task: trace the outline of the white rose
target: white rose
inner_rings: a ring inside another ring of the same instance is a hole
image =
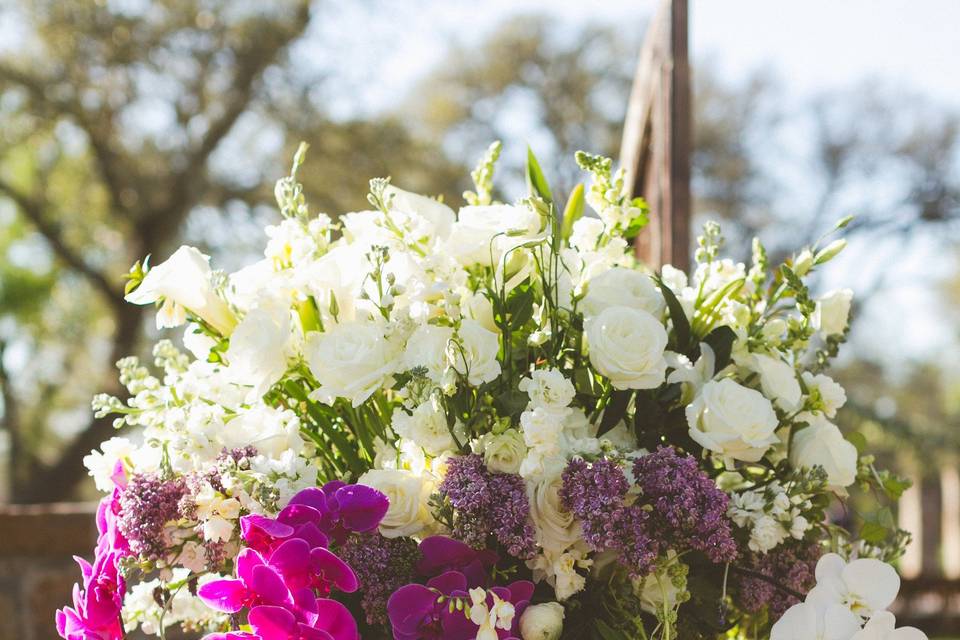
[[[540,369],[532,372],[529,378],[525,377],[520,380],[518,389],[529,394],[532,405],[553,411],[562,411],[573,401],[576,391],[572,383],[558,369]]]
[[[623,306],[643,310],[658,318],[665,308],[664,298],[648,275],[633,269],[621,267],[614,267],[589,281],[586,295],[581,304],[585,317],[594,317],[605,309],[614,306]]]
[[[449,366],[447,355],[447,347],[454,334],[453,328],[426,324],[419,326],[408,339],[403,357],[403,366],[407,370],[422,366],[426,368],[428,377],[436,384],[443,385],[445,376]]]
[[[753,354],[750,359],[750,368],[759,374],[762,389],[764,394],[784,410],[793,411],[799,409],[802,392],[794,368],[779,358],[764,354]]]
[[[837,412],[845,403],[847,399],[844,388],[827,375],[821,374],[815,375],[809,372],[803,372],[802,377],[810,395],[816,394],[819,398],[819,407],[828,418],[834,418]]]
[[[194,247],[181,246],[168,260],[151,268],[136,289],[125,296],[126,301],[141,305],[163,301],[156,320],[158,328],[179,326],[185,322],[187,309],[225,336],[230,334],[236,323],[236,319],[226,303],[215,291],[212,282],[212,272],[209,266],[209,258]]]
[[[488,469],[493,472],[506,473],[517,473],[527,452],[523,437],[518,430],[510,428],[500,434],[489,433],[482,436],[479,442],[479,449],[483,456]]]
[[[588,323],[586,334],[589,350],[589,361],[598,372],[610,378],[613,387],[617,389],[653,389],[664,382],[667,364],[663,354],[668,340],[666,330],[654,316],[643,310],[620,306],[606,308]]]
[[[457,333],[458,340],[454,340],[448,347],[447,352],[450,363],[457,372],[466,376],[469,384],[476,386],[494,380],[500,375],[501,367],[497,357],[499,349],[499,335],[486,329],[476,320],[464,319]]]
[[[522,640],[558,640],[562,634],[565,611],[563,606],[555,601],[527,606],[520,619],[520,631]]]
[[[843,333],[847,328],[852,301],[853,293],[850,289],[842,289],[829,292],[818,299],[814,313],[811,319],[814,327],[825,335],[829,336]]]
[[[412,415],[399,408],[393,412],[391,426],[396,434],[403,438],[409,439],[421,447],[429,454],[435,456],[447,451],[454,449],[456,445],[448,427],[446,415],[433,399],[421,404],[413,411]]]
[[[288,307],[277,304],[251,310],[237,326],[230,338],[230,344],[226,354],[228,366],[227,375],[234,383],[253,387],[251,394],[256,401],[286,373],[290,338],[290,311]]]
[[[799,430],[794,434],[790,452],[790,462],[796,468],[811,468],[819,465],[827,472],[829,486],[833,489],[839,490],[852,484],[856,479],[858,454],[855,446],[844,438],[838,427],[820,414],[802,414],[797,420],[808,422],[808,426]]]
[[[755,463],[778,440],[774,432],[778,426],[778,420],[771,404],[760,392],[742,386],[727,377],[719,381],[712,381],[705,384],[696,398],[685,410],[691,438],[705,448],[732,459]]]
[[[559,494],[563,478],[558,474],[532,484],[528,484],[530,514],[536,528],[537,540],[540,547],[554,552],[562,552],[579,540],[581,535],[580,526],[572,514],[563,507]]]
[[[413,213],[423,218],[428,224],[427,231],[433,236],[442,240],[449,236],[455,217],[455,213],[451,208],[435,199],[418,194],[405,191],[391,185],[386,190],[387,195],[391,197],[390,203],[391,209],[408,213]],[[413,238],[414,242],[420,238]]]
[[[304,348],[307,364],[321,386],[311,394],[311,398],[331,405],[338,396],[350,400],[353,406],[357,407],[390,380],[398,365],[399,351],[394,341],[385,337],[383,326],[373,322],[353,322],[337,325],[323,333],[311,333],[308,337]]]
[[[433,486],[423,477],[402,469],[374,469],[366,472],[358,479],[358,483],[374,488],[385,494],[389,501],[388,510],[379,526],[380,533],[385,537],[390,538],[415,535],[423,530],[431,520],[427,505],[427,501]]]
[[[447,245],[447,250],[464,266],[479,264],[487,266],[498,265],[506,250],[538,235],[543,226],[543,221],[538,213],[528,206],[499,205],[487,205],[483,206],[467,206],[460,209],[457,220],[453,225]]]

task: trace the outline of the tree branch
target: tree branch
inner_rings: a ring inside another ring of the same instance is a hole
[[[42,202],[21,191],[0,177],[0,193],[5,194],[15,203],[22,214],[36,229],[42,235],[58,257],[66,264],[84,277],[113,305],[121,303],[119,292],[109,281],[104,274],[90,266],[76,251],[67,245],[58,225],[46,216]]]

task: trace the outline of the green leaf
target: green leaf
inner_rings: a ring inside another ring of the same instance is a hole
[[[650,392],[637,392],[635,400],[634,431],[638,441],[646,445],[654,445],[659,442],[659,438],[664,429],[666,416],[663,408]]]
[[[543,174],[539,164],[531,148],[528,146],[526,170],[526,181],[530,195],[537,196],[549,204],[553,202],[552,196],[547,182]]]
[[[577,184],[571,193],[563,212],[561,233],[564,240],[568,240],[572,234],[572,228],[575,222],[583,215],[584,209],[584,188],[582,184]]]
[[[878,523],[874,522],[865,522],[861,528],[860,533],[860,538],[864,541],[873,544],[880,544],[887,538],[887,529]]]
[[[518,416],[526,407],[529,401],[529,396],[525,393],[515,389],[506,391],[495,398],[494,405],[497,410],[499,416]]]
[[[883,488],[886,494],[893,500],[899,500],[902,496],[904,492],[912,486],[912,481],[892,474],[888,474],[883,479]]]
[[[691,335],[690,324],[681,304],[673,292],[663,281],[661,277],[657,276],[654,278],[660,288],[666,302],[670,318],[673,322],[675,342],[676,341],[675,347],[678,352],[686,354],[690,347]]]
[[[867,444],[866,437],[862,433],[858,432],[853,432],[847,435],[846,439],[854,445],[859,453],[863,454],[862,453],[867,450]]]
[[[518,329],[527,323],[533,315],[534,293],[530,286],[518,287],[512,291],[507,301],[506,309],[509,319],[509,325],[511,330]]]
[[[611,399],[604,410],[602,419],[598,429],[597,436],[598,438],[613,429],[625,416],[633,390],[617,390],[612,393]]]
[[[726,367],[731,362],[731,357],[732,347],[737,337],[735,332],[728,326],[724,325],[716,328],[712,331],[704,338],[704,342],[710,346],[714,352],[715,356],[715,367],[714,374]]]
[[[603,640],[631,640],[622,632],[615,629],[602,620],[598,618],[594,620],[596,630]]]

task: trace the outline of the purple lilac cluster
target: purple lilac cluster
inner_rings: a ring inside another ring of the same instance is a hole
[[[490,472],[481,456],[473,454],[452,459],[449,463],[447,474],[439,489],[439,493],[449,500],[456,512],[453,531],[454,536],[477,548],[485,547],[491,535],[514,557],[525,559],[532,557],[536,553],[535,532],[530,517],[530,507],[524,480],[520,475]]]
[[[333,482],[322,488],[309,488],[298,493],[275,519],[255,514],[241,517],[241,529],[247,546],[239,554],[236,563],[236,577],[211,581],[199,587],[197,594],[210,608],[235,616],[247,608],[247,622],[253,632],[235,630],[207,635],[205,640],[359,640],[358,624],[344,605],[328,597],[333,588],[349,594],[359,587],[357,575],[349,565],[328,547],[331,541],[340,541],[351,534],[370,532],[378,526],[388,507],[387,497],[370,487]]]
[[[118,485],[111,494],[101,501],[97,514],[97,523],[99,534],[93,565],[77,557],[82,575],[82,585],[75,585],[73,592],[73,606],[57,610],[55,620],[58,634],[66,640],[120,640],[125,637],[120,618],[126,585],[118,563],[131,554],[130,546],[119,527],[120,500],[121,488],[126,482],[120,463],[113,477]]]
[[[637,504],[627,505],[625,499],[630,485],[620,466],[612,460],[602,459],[590,464],[580,458],[569,463],[563,473],[560,497],[565,507],[582,522],[584,540],[596,551],[615,551],[632,576],[640,577],[650,572],[660,550],[657,540],[650,535],[650,514]]]
[[[416,568],[421,556],[416,542],[410,538],[387,538],[376,532],[352,535],[337,552],[343,560],[353,568],[359,580],[361,595],[361,604],[369,624],[386,624],[388,620],[386,609],[387,602],[391,594],[403,585],[413,582],[416,574]]]
[[[771,617],[778,618],[788,609],[799,602],[798,598],[778,586],[779,585],[800,594],[806,594],[816,583],[815,570],[817,562],[822,554],[822,547],[816,543],[810,544],[798,543],[792,544],[786,543],[765,554],[750,553],[745,556],[743,564],[747,570],[769,577],[766,579],[745,575],[740,578],[737,601],[742,610],[755,614],[768,605]]]
[[[642,491],[641,501],[653,507],[651,522],[658,530],[656,538],[670,541],[675,550],[693,549],[703,552],[712,562],[721,563],[735,560],[739,552],[733,536],[731,523],[727,515],[729,496],[717,487],[715,482],[700,469],[695,458],[689,455],[680,456],[672,447],[661,446],[654,452],[636,460],[633,469],[636,483]]]
[[[188,491],[185,479],[181,477],[166,479],[155,473],[135,474],[120,495],[119,506],[120,514],[119,529],[128,540],[133,553],[145,559],[155,560],[163,557],[166,552],[163,530],[167,522],[181,518],[180,503]]]
[[[473,622],[468,614],[472,601],[469,591],[475,588],[484,588],[486,607],[491,608],[497,600],[511,603],[515,609],[510,629],[496,629],[498,640],[520,640],[519,622],[533,594],[534,584],[523,579],[504,586],[488,586],[489,570],[496,560],[489,550],[477,550],[458,540],[443,536],[432,536],[423,540],[420,545],[421,558],[417,569],[427,580],[426,584],[413,583],[402,586],[391,595],[387,603],[387,612],[394,640],[469,640],[478,637],[479,625]]]

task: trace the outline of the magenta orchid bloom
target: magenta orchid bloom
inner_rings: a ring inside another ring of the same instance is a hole
[[[60,636],[67,640],[119,640],[123,635],[120,618],[125,588],[125,583],[116,566],[116,553],[108,551],[104,554],[99,554],[93,565],[80,558],[75,558],[80,567],[83,578],[83,587],[74,584],[73,597],[73,607],[66,607],[56,612],[56,627]]]
[[[433,577],[449,571],[458,571],[467,578],[467,588],[487,585],[489,570],[498,560],[498,555],[491,550],[477,550],[461,541],[445,536],[430,536],[420,542],[421,559],[417,566],[418,573],[426,577]]]

